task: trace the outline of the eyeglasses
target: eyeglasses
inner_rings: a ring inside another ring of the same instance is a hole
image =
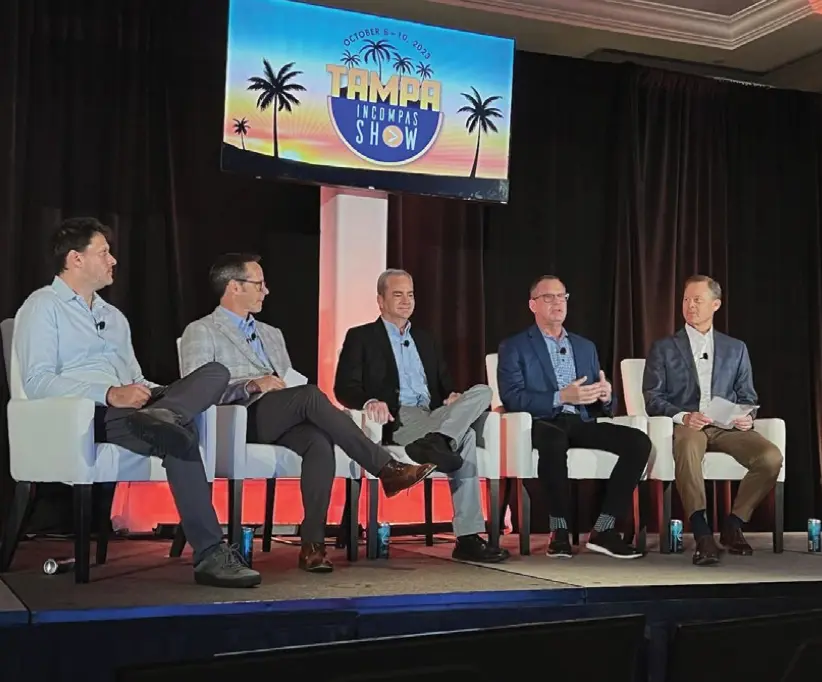
[[[535,296],[530,300],[535,300],[540,299],[546,303],[550,303],[563,301],[567,301],[570,297],[570,293],[565,293],[561,294],[544,294]]]
[[[239,282],[248,283],[252,284],[256,286],[257,290],[261,292],[264,287],[267,288],[265,280],[236,279]]]

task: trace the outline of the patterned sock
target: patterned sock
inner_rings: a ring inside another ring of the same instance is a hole
[[[550,516],[550,529],[552,532],[561,529],[567,529],[567,525],[566,521],[564,517],[560,517]]]
[[[706,518],[704,509],[692,514],[690,518],[691,526],[693,532],[694,538],[698,540],[700,538],[712,534],[711,530]]]
[[[607,514],[601,513],[597,519],[594,526],[593,530],[598,532],[602,532],[615,528],[615,517]]]

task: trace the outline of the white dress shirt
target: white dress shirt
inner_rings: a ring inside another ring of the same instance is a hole
[[[700,391],[699,411],[704,414],[711,400],[712,372],[714,360],[714,342],[713,327],[703,334],[690,325],[686,325],[686,331],[697,372]],[[673,417],[673,421],[678,424],[683,424],[686,412],[680,412]]]

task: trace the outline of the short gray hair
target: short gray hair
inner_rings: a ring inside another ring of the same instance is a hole
[[[714,299],[722,300],[722,289],[719,283],[710,276],[697,274],[688,278],[685,282],[684,288],[693,283],[706,283]]]
[[[390,277],[397,276],[403,276],[407,277],[413,281],[413,278],[407,270],[390,268],[384,271],[379,275],[377,282],[377,295],[384,296],[387,286],[387,282]]]

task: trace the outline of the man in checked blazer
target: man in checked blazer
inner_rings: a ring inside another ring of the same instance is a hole
[[[248,407],[248,442],[283,445],[303,457],[301,488],[305,516],[301,528],[302,547],[299,559],[300,568],[312,572],[329,572],[333,568],[325,553],[325,528],[335,469],[335,444],[370,473],[380,478],[386,495],[390,497],[414,485],[432,473],[436,467],[431,464],[414,465],[398,463],[385,448],[373,443],[350,417],[333,405],[315,385],[306,385],[287,388],[284,379],[291,363],[282,331],[254,319],[268,293],[259,255],[231,253],[221,256],[210,269],[210,284],[221,302],[212,313],[189,324],[183,334],[181,344],[182,375],[186,375],[211,362],[220,363],[228,369],[231,378],[219,404],[240,404]]]

